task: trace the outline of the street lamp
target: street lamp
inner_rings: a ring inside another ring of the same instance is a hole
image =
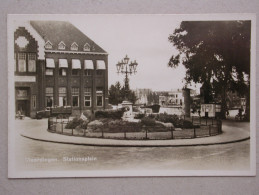
[[[129,64],[129,60],[130,58],[126,55],[123,59],[116,64],[117,71],[118,75],[119,73],[124,74],[125,74],[125,80],[124,78],[125,84],[125,96],[126,100],[128,98],[129,86],[129,82],[128,73],[129,75],[133,74],[136,74],[136,69],[138,65],[138,62],[137,64],[136,59],[133,63],[132,60]]]

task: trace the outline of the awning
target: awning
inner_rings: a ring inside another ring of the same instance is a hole
[[[54,59],[50,58],[46,58],[46,67],[49,68],[55,68],[55,66]]]
[[[91,60],[85,60],[84,63],[84,69],[94,69],[93,61]]]
[[[99,69],[103,70],[106,69],[105,64],[106,63],[102,60],[97,60],[97,70],[101,70]]]
[[[72,69],[81,69],[81,63],[79,59],[72,59]]]
[[[59,59],[59,68],[68,68],[68,64],[67,59]]]

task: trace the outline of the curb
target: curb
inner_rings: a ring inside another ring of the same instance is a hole
[[[250,139],[250,137],[251,136],[240,139],[228,141],[218,142],[211,143],[193,144],[168,144],[152,145],[142,144],[144,145],[128,144],[100,144],[84,143],[80,143],[61,141],[57,141],[35,138],[21,134],[21,136],[29,139],[46,142],[55,143],[67,144],[76,145],[92,146],[107,147],[183,147],[200,146],[217,145],[234,143],[239,142],[245,141]],[[147,141],[151,141],[149,140],[145,140]],[[141,141],[141,142],[145,142],[145,141]],[[89,139],[91,139],[90,137]],[[101,139],[100,137],[99,139]]]

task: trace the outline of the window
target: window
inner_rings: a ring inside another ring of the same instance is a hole
[[[105,71],[101,70],[96,70],[96,75],[100,76],[104,74],[102,73]]]
[[[53,107],[54,104],[53,101],[54,103],[53,98],[53,87],[46,87],[46,92],[45,90],[46,95],[46,99],[45,97],[46,103],[46,107]]]
[[[64,50],[66,46],[64,42],[62,40],[58,45],[58,49],[63,50]]]
[[[102,95],[103,91],[103,87],[96,87],[96,93],[101,93]]]
[[[72,106],[75,107],[79,107],[79,88],[72,88]]]
[[[53,96],[46,96],[46,107],[53,107]]]
[[[88,76],[92,75],[92,72],[94,69],[93,61],[91,60],[84,60],[84,74]]]
[[[81,68],[81,61],[78,59],[72,59],[72,75],[79,75],[79,72]]]
[[[18,53],[18,71],[21,72],[26,72],[26,54],[24,53]]]
[[[72,106],[75,107],[79,107],[79,96],[77,95],[73,95],[72,98]]]
[[[92,74],[92,70],[88,69],[85,69],[84,71],[86,76],[91,76]]]
[[[84,106],[89,107],[91,107],[91,88],[87,87],[86,89],[85,87],[85,90],[84,103],[85,101]]]
[[[105,70],[106,68],[106,66],[104,60],[97,60],[96,64],[97,62],[97,65],[96,69],[99,70]]]
[[[17,99],[27,99],[28,97],[28,91],[26,90],[22,90],[20,89],[16,91],[17,94],[16,95]]]
[[[47,68],[46,67],[45,75],[47,75],[52,76],[53,74],[53,69]]]
[[[36,72],[36,54],[32,53],[29,53],[28,56],[28,71],[31,72]]]
[[[87,42],[84,46],[84,49],[82,50],[86,51],[90,51],[90,46]]]
[[[79,75],[79,69],[72,69],[72,75],[76,76]]]
[[[59,106],[66,106],[67,104],[67,92],[66,87],[60,87],[59,90]]]
[[[71,48],[70,49],[74,51],[77,51],[78,50],[78,46],[76,42],[74,42],[71,46]]]
[[[52,49],[52,43],[49,41],[47,41],[45,45],[45,48],[48,49]]]
[[[101,87],[97,87],[96,90],[96,104],[98,107],[102,107],[103,105],[103,88]]]
[[[66,76],[67,74],[67,69],[63,68],[60,68],[59,71],[59,76]]]
[[[36,95],[33,95],[32,98],[32,105],[33,109],[36,109]]]
[[[97,98],[97,106],[101,107],[102,105],[103,107],[103,95],[99,95],[98,93]]]
[[[18,48],[25,49],[26,48],[29,43],[30,42],[26,39],[27,38],[23,36],[19,36],[15,41],[15,42],[17,45],[18,46],[20,47]]]
[[[54,59],[52,58],[46,58],[46,66],[45,75],[49,75],[52,76],[54,71],[55,65]]]

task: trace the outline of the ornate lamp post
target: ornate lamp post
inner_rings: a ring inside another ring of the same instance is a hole
[[[129,58],[126,54],[125,58],[120,61],[116,64],[117,69],[117,73],[125,74],[125,80],[124,78],[125,84],[125,97],[126,101],[128,99],[129,87],[129,80],[128,75],[131,75],[136,73],[137,72],[136,69],[137,65],[138,67],[138,62],[137,64],[136,59],[133,63],[132,60],[129,64]]]

